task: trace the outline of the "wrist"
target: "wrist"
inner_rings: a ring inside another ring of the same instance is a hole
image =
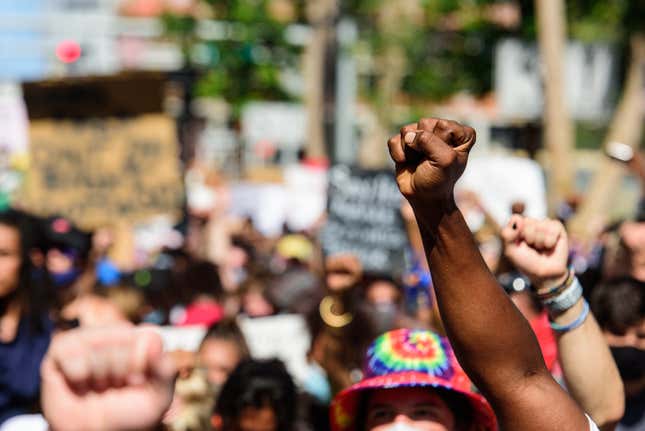
[[[549,312],[551,316],[559,314],[571,308],[579,301],[582,296],[583,291],[582,287],[577,279],[573,270],[570,270],[564,284],[558,285],[550,289],[536,292],[536,296]]]
[[[458,210],[453,195],[451,194],[445,198],[427,199],[421,198],[409,200],[414,212],[418,225],[424,228],[435,228],[445,216],[453,213]]]
[[[567,281],[571,274],[570,270],[566,266],[561,273],[551,277],[543,278],[532,278],[530,280],[534,290],[539,294],[551,290],[556,287],[566,284]]]

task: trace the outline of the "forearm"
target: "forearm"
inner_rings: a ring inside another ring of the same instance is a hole
[[[622,382],[613,358],[593,314],[590,314],[580,327],[558,335],[557,340],[560,361],[569,392],[580,405],[595,421],[604,430],[611,430],[621,418],[624,412],[624,391]],[[561,314],[551,318],[555,323],[561,325],[566,325],[575,320],[583,311],[583,300],[581,299],[572,308]]]
[[[421,207],[416,211],[436,291],[437,299],[443,322],[460,362],[478,387],[490,397],[497,398],[501,396],[500,391],[512,390],[514,384],[522,384],[526,377],[547,373],[536,339],[529,325],[504,292],[486,266],[459,210],[452,203],[439,221],[424,215]]]

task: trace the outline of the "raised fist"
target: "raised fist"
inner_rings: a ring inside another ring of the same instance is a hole
[[[502,235],[505,245],[504,251],[507,258],[514,264],[516,268],[529,277],[534,287],[538,289],[562,283],[568,274],[567,264],[569,251],[567,234],[565,228],[559,221],[550,219],[540,220],[528,218],[518,215],[513,215],[502,231]]]
[[[153,330],[126,326],[106,328],[81,328],[59,334],[53,340],[41,367],[42,388],[41,399],[44,415],[52,430],[115,431],[152,429],[159,424],[172,399],[175,371],[173,361],[162,352],[161,338]]]
[[[452,199],[454,185],[464,171],[467,162],[468,154],[475,142],[476,136],[474,129],[449,120],[430,118],[421,120],[416,124],[408,125],[402,128],[399,135],[392,137],[388,142],[389,152],[396,165],[396,176],[398,185],[402,193],[411,203],[413,207],[422,202],[444,202],[448,199]]]

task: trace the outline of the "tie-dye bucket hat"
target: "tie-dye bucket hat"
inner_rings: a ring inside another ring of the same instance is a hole
[[[497,430],[497,422],[491,407],[484,397],[472,391],[472,383],[459,365],[447,339],[427,330],[398,329],[386,333],[377,338],[368,349],[363,380],[341,392],[334,398],[330,410],[331,431],[363,431],[355,429],[357,412],[362,394],[373,390],[406,387],[422,387],[435,388],[455,392],[464,396],[471,406],[476,429],[491,431]]]

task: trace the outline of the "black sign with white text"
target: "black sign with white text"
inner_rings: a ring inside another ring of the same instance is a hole
[[[408,241],[400,212],[402,197],[396,184],[393,172],[385,170],[371,171],[363,170],[343,165],[335,165],[329,171],[328,206],[328,220],[322,234],[322,243],[325,254],[352,253],[359,257],[366,272],[400,274],[404,271],[404,251]]]

